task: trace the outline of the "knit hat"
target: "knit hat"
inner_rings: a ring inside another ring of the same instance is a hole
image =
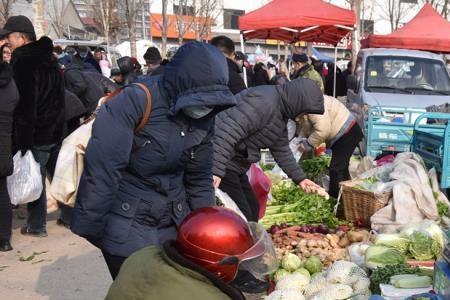
[[[161,55],[157,47],[149,47],[143,57],[147,63],[156,63],[161,61],[162,59]]]
[[[308,57],[305,53],[299,54],[296,53],[292,55],[292,60],[295,62],[299,62],[304,63],[308,62]]]
[[[16,16],[9,17],[3,28],[4,29],[0,29],[0,36],[4,37],[5,36],[13,32],[18,32],[22,33],[35,34],[35,32],[34,27],[32,23],[27,17],[20,15]]]

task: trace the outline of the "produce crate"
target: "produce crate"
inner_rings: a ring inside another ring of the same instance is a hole
[[[355,188],[356,185],[362,183],[362,180],[348,180],[340,183],[342,191],[342,198],[345,220],[353,222],[358,221],[364,226],[370,228],[370,219],[373,214],[382,208],[386,206],[391,196],[392,191],[377,194],[373,192]]]
[[[434,290],[437,294],[443,296],[445,300],[446,299],[450,299],[450,266],[443,260],[439,260],[435,262],[434,275],[434,282],[433,286]]]
[[[450,121],[450,114],[446,113],[425,113],[416,119],[412,145],[412,151],[420,155],[424,161],[428,168],[435,168],[437,172],[441,175],[440,186],[443,189],[450,187]],[[426,124],[422,124],[424,119],[430,120],[445,120],[447,125]]]

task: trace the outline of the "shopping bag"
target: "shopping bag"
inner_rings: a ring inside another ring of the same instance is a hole
[[[95,120],[95,112],[89,119],[64,140],[59,153],[54,174],[49,191],[51,196],[56,200],[66,205],[73,207],[75,203],[79,183],[84,167],[84,154],[92,133],[92,127]],[[140,123],[135,129],[135,133],[140,131],[149,120],[151,111],[151,96],[150,92],[145,85],[138,83],[133,83],[145,91],[147,101],[145,111]],[[104,99],[102,103],[106,102],[122,90],[117,89],[115,93]]]
[[[259,219],[263,218],[265,214],[267,202],[272,184],[270,179],[257,164],[252,164],[247,174],[251,186],[258,200],[259,204]]]
[[[66,205],[73,207],[75,203],[76,195],[80,178],[83,171],[84,151],[88,143],[91,136],[92,128],[94,121],[94,117],[90,120],[83,124],[63,141],[58,157],[53,178],[50,187],[49,193],[54,199]]]
[[[20,150],[13,156],[14,169],[13,174],[7,177],[7,187],[11,202],[14,205],[29,203],[39,199],[43,189],[43,182],[39,163],[37,163],[32,154],[31,150],[28,150],[23,157]]]
[[[232,210],[241,216],[243,219],[247,221],[246,217],[244,215],[237,205],[226,192],[221,191],[220,189],[216,189],[215,192],[216,199],[217,197],[219,201],[219,205]]]

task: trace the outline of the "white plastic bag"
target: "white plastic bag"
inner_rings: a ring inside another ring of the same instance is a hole
[[[7,178],[7,187],[10,198],[13,205],[25,204],[37,200],[41,195],[43,188],[42,178],[40,170],[40,166],[35,160],[31,151],[32,150],[28,150],[23,157],[19,150],[13,158],[14,166],[14,171],[12,175]]]
[[[246,217],[244,215],[237,205],[231,198],[228,194],[224,192],[219,189],[216,189],[215,192],[216,197],[217,197],[225,208],[228,208],[232,210],[238,214],[245,220],[247,221]]]

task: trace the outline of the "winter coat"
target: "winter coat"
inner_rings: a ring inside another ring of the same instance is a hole
[[[55,144],[61,142],[64,131],[65,103],[64,97],[65,93],[63,75],[58,63],[53,54],[53,47],[52,40],[47,37],[43,37],[39,40],[25,45],[16,49],[12,55],[12,62],[14,78],[19,92],[20,98],[14,114],[14,131],[13,136],[16,149],[23,150],[30,149],[34,146],[39,146]]]
[[[292,79],[303,78],[307,78],[312,80],[317,83],[323,93],[324,89],[324,83],[322,77],[314,68],[314,66],[307,64],[295,73]]]
[[[228,58],[227,59],[228,68],[229,76],[229,81],[228,86],[233,94],[236,94],[247,88],[243,79],[240,74],[241,72],[239,69],[238,65],[232,60]]]
[[[322,93],[315,83],[308,79],[299,79],[283,85],[277,86],[263,86],[250,88],[236,95],[238,105],[219,114],[216,120],[214,144],[214,164],[213,171],[214,175],[223,178],[227,169],[243,174],[247,171],[251,164],[260,161],[260,149],[269,149],[278,164],[289,177],[297,183],[303,180],[305,176],[295,159],[289,147],[287,131],[287,123],[289,119],[294,120],[300,113],[311,113],[322,114],[324,110]]]
[[[337,68],[336,73],[336,97],[342,96],[346,96],[347,94],[347,89],[346,80],[344,76],[339,68]],[[334,83],[334,67],[331,66],[331,67],[328,74],[325,79],[325,94],[331,96],[333,96]]]
[[[94,111],[97,106],[99,99],[105,95],[104,88],[101,83],[98,79],[91,78],[90,74],[94,74],[94,72],[85,70],[81,61],[76,57],[72,58],[72,63],[67,66],[64,73],[66,88],[71,92],[78,96],[83,103],[85,107],[88,114]],[[101,75],[99,72],[98,74],[100,77]]]
[[[19,95],[15,84],[12,78],[12,73],[8,64],[0,62],[0,94],[2,95],[0,99],[0,172],[0,178],[11,175],[13,170],[12,153],[12,137],[13,113],[19,99]]]
[[[126,299],[143,300],[166,299],[171,300],[175,299],[192,300],[227,300],[232,299],[237,300],[241,300],[245,299],[240,291],[225,283],[211,273],[183,257],[177,250],[172,241],[165,243],[163,249],[155,246],[147,247],[137,252],[127,259],[123,265],[118,276],[111,286],[105,300],[122,300]]]
[[[309,144],[316,148],[322,143],[326,143],[330,148],[334,142],[341,137],[352,123],[354,119],[349,110],[338,100],[329,96],[324,96],[324,104],[325,110],[323,115],[310,114],[298,118],[297,121],[298,127],[303,136],[308,137]]]
[[[86,114],[86,109],[84,105],[80,99],[73,93],[66,89],[65,92],[65,121],[68,121],[74,118],[80,118],[84,115]]]
[[[254,86],[266,85],[270,85],[271,83],[267,70],[264,68],[262,63],[258,63],[260,64],[255,65],[254,70],[254,76],[253,80]]]
[[[215,199],[212,178],[212,138],[216,113],[235,104],[236,100],[227,87],[228,77],[225,58],[215,47],[200,42],[186,43],[165,68],[164,76],[149,77],[145,83],[152,95],[152,107],[150,121],[135,135],[134,130],[142,118],[146,105],[146,98],[143,90],[136,86],[125,87],[123,91],[102,106],[93,125],[92,135],[86,150],[84,171],[80,181],[77,198],[72,217],[71,229],[75,233],[86,238],[109,254],[126,257],[147,245],[155,245],[176,237],[176,228],[186,215],[197,208],[215,205]],[[190,119],[182,112],[182,108],[201,105],[214,106],[214,111],[200,119]]]

